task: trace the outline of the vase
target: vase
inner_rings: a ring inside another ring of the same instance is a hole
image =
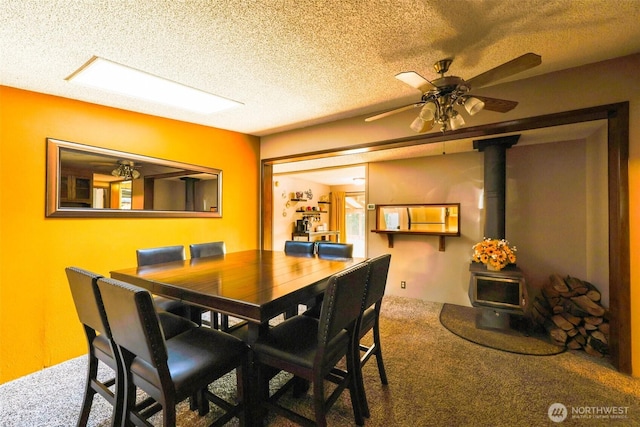
[[[492,264],[486,264],[487,270],[490,271],[500,271],[501,269],[501,267],[499,266],[495,266]]]

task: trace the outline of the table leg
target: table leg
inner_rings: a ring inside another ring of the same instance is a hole
[[[253,352],[249,352],[249,382],[250,386],[247,394],[248,402],[246,418],[248,426],[262,427],[264,418],[266,414],[266,410],[261,407],[260,403],[263,396],[268,395],[268,382],[262,381],[259,377],[258,368],[254,359]],[[247,343],[252,346],[261,334],[268,332],[268,323],[260,324],[249,322],[248,327],[248,338]]]

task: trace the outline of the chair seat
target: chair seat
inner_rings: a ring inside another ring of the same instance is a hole
[[[268,333],[257,341],[253,346],[254,351],[262,356],[270,357],[294,364],[312,370],[318,346],[318,332],[319,320],[309,316],[295,316],[270,329]],[[348,345],[349,337],[347,330],[342,330],[327,345],[327,349],[343,349]],[[344,350],[325,356],[325,366],[331,367],[344,356]]]
[[[360,338],[366,334],[370,330],[374,327],[376,319],[376,312],[375,307],[371,307],[366,309],[362,316],[360,332]]]
[[[168,312],[158,312],[158,317],[165,339],[169,339],[190,329],[196,328],[199,326],[196,323],[191,321],[186,318],[176,314]]]
[[[113,357],[113,353],[108,339],[104,335],[100,334],[101,335],[97,335],[93,341],[93,345],[96,353],[95,355],[98,359],[106,364],[115,371],[117,365]]]
[[[205,386],[211,382],[211,378],[216,378],[231,370],[238,365],[239,358],[244,357],[248,352],[248,347],[239,339],[228,334],[216,330],[205,328],[193,328],[166,341],[168,358],[167,362],[171,379],[175,386],[175,390],[178,395],[183,395],[182,390],[192,390],[194,384],[201,384]],[[132,373],[159,388],[162,388],[158,381],[157,371],[146,362],[136,356],[130,368]]]
[[[159,296],[153,296],[154,302],[156,309],[169,312],[183,316],[188,313],[186,311],[188,306],[181,302],[177,300],[163,297]]]

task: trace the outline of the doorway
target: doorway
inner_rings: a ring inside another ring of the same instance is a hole
[[[366,228],[365,201],[366,199],[364,190],[361,192],[347,192],[345,195],[345,226],[346,242],[353,244],[353,256],[363,258],[366,256]]]
[[[375,154],[380,151],[399,149],[421,146],[432,146],[436,142],[452,141],[476,138],[482,136],[542,130],[559,126],[584,123],[596,120],[607,120],[609,211],[609,269],[611,325],[610,340],[610,351],[613,364],[620,372],[632,374],[631,341],[631,293],[629,211],[629,185],[628,170],[629,148],[629,102],[622,102],[576,110],[519,119],[462,129],[442,135],[437,133],[426,134],[420,137],[409,137],[358,145],[358,154],[361,158],[363,153]],[[314,158],[332,159],[345,158],[352,153],[355,146],[330,151],[314,152],[269,159],[262,159],[263,184],[262,189],[262,211],[261,246],[270,249],[271,243],[272,186],[270,185],[274,165],[283,161],[292,162]],[[359,157],[358,162],[366,161]]]

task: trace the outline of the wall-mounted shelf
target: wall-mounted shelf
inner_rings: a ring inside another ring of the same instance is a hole
[[[303,216],[318,216],[321,214],[325,214],[329,212],[327,211],[296,211],[296,213],[301,214],[303,214]]]
[[[291,198],[290,201],[295,202],[306,202],[307,200],[308,199],[296,198]]]
[[[409,204],[403,205],[397,204],[376,206],[376,229],[370,231],[387,235],[389,248],[393,248],[395,235],[423,235],[439,237],[439,251],[445,251],[445,237],[460,237],[459,221],[460,217],[460,204],[454,203],[446,204]]]
[[[439,251],[445,251],[445,237],[459,237],[459,233],[428,232],[408,231],[381,230],[380,230],[371,230],[371,232],[382,234],[386,234],[388,239],[388,247],[393,249],[394,245],[394,236],[399,235],[418,235],[439,236],[439,245],[438,247]]]

